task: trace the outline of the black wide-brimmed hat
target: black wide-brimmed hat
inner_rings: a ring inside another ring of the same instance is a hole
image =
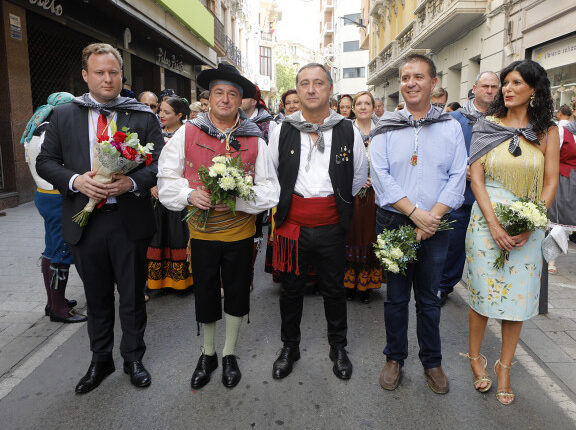
[[[249,80],[242,76],[238,70],[234,66],[226,64],[219,63],[217,69],[208,69],[199,73],[197,77],[197,83],[204,88],[209,89],[209,85],[211,81],[220,80],[224,80],[232,82],[239,85],[243,90],[242,98],[253,98],[256,92],[256,86]]]

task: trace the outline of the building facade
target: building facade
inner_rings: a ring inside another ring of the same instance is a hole
[[[320,46],[325,58],[325,62],[331,69],[334,85],[334,96],[340,96],[347,93],[353,95],[358,92],[366,89],[366,69],[369,58],[369,54],[367,50],[361,48],[360,34],[358,29],[365,27],[361,19],[361,0],[320,0],[321,13]]]
[[[179,0],[117,0],[113,2],[106,0],[48,0],[0,0],[0,85],[4,99],[0,107],[0,209],[32,200],[35,188],[24,158],[24,147],[19,142],[26,124],[35,109],[46,102],[48,95],[54,92],[66,91],[78,96],[88,90],[81,76],[81,52],[84,46],[94,42],[105,42],[117,47],[123,56],[125,87],[137,93],[147,89],[158,93],[165,88],[172,88],[180,95],[194,100],[196,96],[196,76],[203,66],[215,66],[218,59],[214,46],[215,22],[213,16],[199,0],[189,0],[184,8]]]
[[[497,72],[512,61],[530,58],[540,63],[548,72],[556,105],[572,102],[576,94],[576,2],[569,0],[492,0],[478,1],[456,0],[364,0],[364,7],[369,10],[370,20],[368,39],[370,54],[368,81],[376,95],[385,98],[387,109],[391,109],[398,100],[398,62],[408,52],[420,52],[431,56],[437,66],[440,85],[448,90],[449,96],[448,101],[465,101],[478,73],[489,70]]]

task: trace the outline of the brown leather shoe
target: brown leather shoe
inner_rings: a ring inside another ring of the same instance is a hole
[[[381,372],[379,379],[380,384],[383,389],[388,390],[395,390],[398,386],[400,381],[401,375],[401,367],[398,361],[393,360],[389,360],[384,367]]]
[[[449,384],[448,380],[441,367],[441,366],[424,370],[426,381],[432,391],[438,394],[445,394],[449,392]]]

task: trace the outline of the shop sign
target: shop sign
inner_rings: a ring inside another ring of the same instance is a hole
[[[22,30],[21,21],[20,17],[11,13],[9,13],[10,31],[10,37],[17,40],[22,40]]]
[[[30,5],[35,5],[57,16],[61,16],[63,12],[63,8],[60,4],[56,4],[56,0],[29,0]]]
[[[168,53],[166,49],[158,48],[157,61],[160,65],[182,72],[184,71],[184,64],[181,58],[177,60],[176,55]]]
[[[548,44],[533,49],[532,56],[532,60],[536,61],[546,70],[567,65],[576,62],[576,36],[573,36]]]

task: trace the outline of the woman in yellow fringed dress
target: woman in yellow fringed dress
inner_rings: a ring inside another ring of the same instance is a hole
[[[470,156],[472,190],[477,200],[472,209],[466,240],[470,308],[469,313],[469,352],[463,355],[469,358],[474,376],[474,388],[481,392],[489,391],[492,382],[486,370],[486,359],[480,352],[483,337],[488,318],[502,319],[502,345],[500,355],[493,368],[498,379],[497,400],[504,405],[512,404],[515,397],[510,384],[510,370],[523,323],[538,313],[540,278],[542,267],[541,243],[544,237],[544,231],[527,231],[511,238],[499,223],[493,208],[496,203],[510,203],[521,198],[540,199],[549,207],[554,198],[558,182],[559,156],[559,137],[557,128],[552,121],[552,104],[549,81],[543,68],[532,60],[523,60],[511,64],[500,73],[501,89],[486,118],[480,118],[474,127]],[[502,249],[510,251],[509,259],[501,270],[495,269],[493,264]]]

